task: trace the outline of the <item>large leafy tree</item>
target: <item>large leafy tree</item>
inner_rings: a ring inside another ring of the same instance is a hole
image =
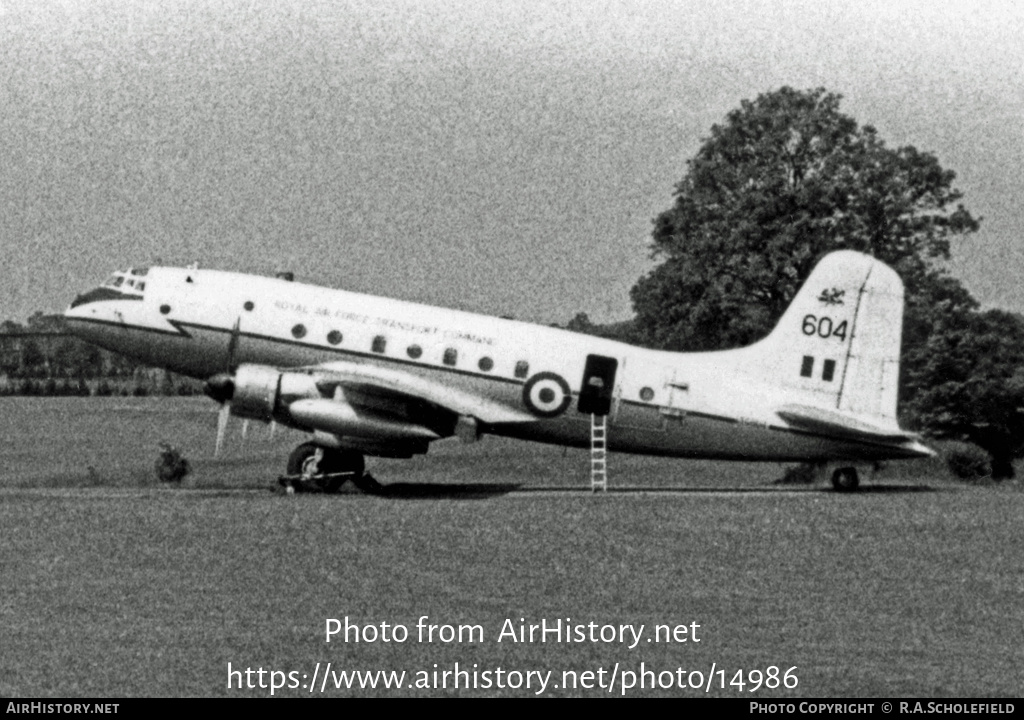
[[[954,173],[943,169],[934,156],[911,147],[888,148],[872,126],[861,126],[839,111],[840,96],[823,90],[799,91],[786,87],[743,102],[722,125],[715,125],[676,188],[674,205],[657,217],[653,234],[653,257],[665,260],[631,290],[639,328],[650,345],[679,350],[709,350],[745,345],[770,331],[817,260],[828,251],[844,248],[870,253],[895,267],[906,282],[908,294],[908,334],[921,343],[928,335],[936,296],[966,310],[976,305],[968,293],[941,269],[941,261],[949,257],[951,239],[978,229],[978,221],[958,202],[963,195],[953,187]]]
[[[913,350],[907,373],[909,382],[918,389],[908,409],[924,430],[934,437],[949,438],[971,442],[987,451],[991,457],[992,476],[996,479],[1013,477],[1012,459],[1024,453],[1024,323],[1019,316],[997,310],[990,310],[980,313],[939,313],[934,330],[923,344]]]

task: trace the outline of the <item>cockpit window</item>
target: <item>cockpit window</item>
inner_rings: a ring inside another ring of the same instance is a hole
[[[125,272],[118,271],[109,277],[102,285],[76,297],[70,307],[74,308],[88,303],[115,300],[129,300],[140,301],[144,299],[144,292],[146,283],[143,278],[147,273],[147,269],[137,271],[130,268]]]
[[[104,282],[103,287],[116,289],[121,293],[141,295],[145,288],[145,282],[142,278],[148,274],[148,268],[144,268],[138,269],[130,268],[124,272],[120,271],[116,272]]]

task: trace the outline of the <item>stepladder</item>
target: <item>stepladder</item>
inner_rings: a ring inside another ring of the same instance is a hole
[[[592,492],[607,491],[607,415],[591,414],[591,470],[590,475]]]

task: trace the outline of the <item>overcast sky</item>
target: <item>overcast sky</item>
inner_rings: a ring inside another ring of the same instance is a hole
[[[966,207],[983,219],[981,231],[956,248],[951,269],[985,305],[1024,311],[1024,211],[1021,200],[1024,158],[1024,4],[1013,2],[824,2],[673,1],[613,2],[230,0],[0,0],[0,319],[25,320],[34,310],[57,311],[117,268],[161,262],[265,273],[289,269],[301,280],[527,320],[562,323],[581,310],[600,322],[630,317],[629,289],[650,267],[650,221],[673,203],[672,191],[711,126],[745,100],[787,84],[802,90],[821,86],[844,95],[842,111],[877,128],[889,146],[913,144],[956,172]]]

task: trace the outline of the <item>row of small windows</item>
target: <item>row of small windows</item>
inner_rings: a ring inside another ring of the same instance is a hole
[[[442,358],[443,364],[454,367],[458,361],[458,349],[448,347],[444,350]],[[371,351],[380,354],[385,354],[387,346],[387,338],[382,335],[378,335],[373,338],[371,345]],[[529,363],[525,361],[517,361],[514,370],[514,376],[518,378],[525,378],[529,373]],[[494,362],[492,358],[485,356],[480,358],[477,364],[481,371],[488,372],[494,368]],[[339,345],[343,339],[342,332],[332,329],[327,335],[327,342],[332,345]],[[418,345],[414,344],[407,347],[406,352],[411,359],[419,359],[423,354],[423,349]],[[302,324],[297,324],[290,330],[294,338],[301,339],[307,335],[307,328]]]
[[[382,355],[386,352],[387,340],[384,335],[377,335],[372,340],[371,351]],[[441,362],[448,366],[457,366],[458,352],[455,348],[445,348]],[[835,360],[825,360],[821,379],[829,382],[834,378]],[[514,367],[514,377],[525,378],[529,375],[529,362],[519,360]],[[801,370],[801,376],[810,377],[813,371],[814,357],[804,355]],[[339,345],[344,338],[339,330],[330,330],[326,336],[328,344]],[[423,351],[421,346],[414,344],[406,348],[407,357],[415,360],[422,357]],[[478,366],[481,371],[488,372],[494,368],[494,362],[490,357],[484,356],[479,359]],[[307,329],[303,324],[296,324],[292,329],[292,336],[299,340],[307,335]],[[639,393],[641,400],[648,402],[653,400],[655,393],[651,387],[643,387]],[[253,311],[254,303],[246,300],[243,307],[247,311]],[[165,305],[159,309],[166,315],[171,309]]]
[[[377,335],[372,339],[371,350],[375,353],[382,354],[386,353],[387,339],[382,335]],[[454,348],[445,348],[441,362],[449,366],[456,366],[458,359],[458,351]],[[515,378],[526,378],[529,373],[529,364],[525,361],[520,361],[515,364],[514,373]],[[292,326],[291,333],[295,339],[304,339],[308,333],[307,328],[302,323]],[[335,346],[339,345],[343,339],[343,334],[337,330],[330,330],[326,337],[328,343]],[[488,372],[494,368],[494,360],[485,356],[479,359],[478,366],[481,371]],[[411,359],[419,359],[423,353],[422,347],[414,344],[407,347],[406,352]],[[255,307],[253,301],[246,301],[243,306],[246,311],[252,311]],[[161,305],[160,312],[167,315],[171,309],[168,305]]]

